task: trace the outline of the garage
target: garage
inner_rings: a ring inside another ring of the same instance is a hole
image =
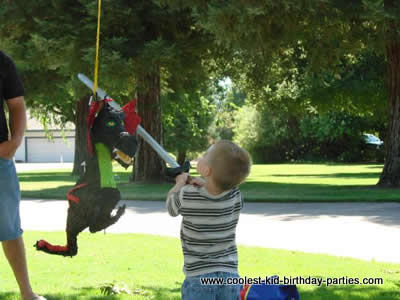
[[[25,142],[26,157],[26,161],[35,163],[38,162],[73,162],[74,160],[75,137],[54,137],[51,141],[44,137],[26,137]]]

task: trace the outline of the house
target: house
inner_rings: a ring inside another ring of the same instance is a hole
[[[69,162],[74,162],[75,134],[75,129],[74,124],[66,124],[66,129],[62,130],[59,127],[52,125],[48,131],[48,135],[46,136],[46,131],[41,123],[30,115],[28,110],[27,115],[28,119],[26,132],[23,140],[15,155],[15,161],[19,162],[40,163]],[[51,140],[47,136],[51,135]]]

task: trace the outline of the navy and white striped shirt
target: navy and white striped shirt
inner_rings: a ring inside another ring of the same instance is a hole
[[[237,188],[224,192],[218,195],[210,195],[204,187],[199,187],[192,185],[185,185],[177,192],[170,194],[167,200],[167,205],[168,213],[172,216],[182,215],[182,220],[180,237],[184,256],[184,265],[183,270],[186,276],[195,276],[218,271],[238,273],[238,259],[236,241],[236,228],[239,218],[240,211],[243,206],[243,200],[240,190]]]

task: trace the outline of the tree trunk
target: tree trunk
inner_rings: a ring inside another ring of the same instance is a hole
[[[179,150],[178,153],[177,159],[177,163],[181,166],[183,165],[186,159],[186,155],[187,151],[185,150]]]
[[[388,131],[385,142],[386,156],[384,168],[379,180],[378,185],[384,187],[400,187],[400,34],[395,30],[398,28],[398,24],[393,21],[388,21],[386,41],[386,52],[388,64],[388,84],[389,106],[389,118]],[[396,5],[393,0],[385,1],[385,9],[389,9]]]
[[[161,113],[160,90],[160,74],[158,69],[158,72],[138,76],[138,114],[142,119],[141,126],[162,146],[162,128]],[[132,181],[159,182],[164,179],[164,169],[165,165],[159,157],[157,153],[153,150],[149,144],[139,137],[139,149],[135,157],[135,163],[132,175]]]
[[[76,129],[75,130],[75,151],[74,158],[73,175],[82,175],[83,169],[81,165],[82,162],[87,160],[89,157],[87,146],[87,123],[88,107],[89,97],[85,96],[79,100],[77,104],[75,125]]]

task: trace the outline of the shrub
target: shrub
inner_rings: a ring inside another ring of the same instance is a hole
[[[248,150],[256,163],[271,163],[297,160],[306,161],[325,161],[352,162],[370,160],[375,160],[380,153],[372,154],[366,147],[363,137],[363,133],[372,129],[372,123],[369,119],[342,112],[332,112],[324,114],[308,113],[301,116],[292,115],[285,111],[274,112],[246,105],[239,109],[235,119],[234,134],[234,140]]]

